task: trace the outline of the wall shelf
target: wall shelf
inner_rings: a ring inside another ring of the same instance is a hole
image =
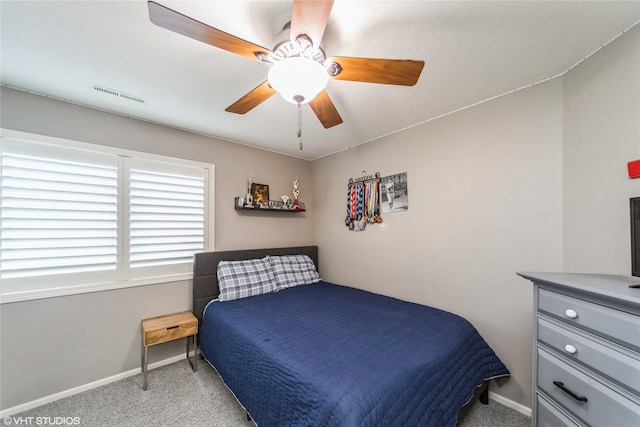
[[[305,212],[304,204],[300,202],[299,206],[295,209],[286,209],[282,207],[282,202],[276,202],[274,207],[266,207],[259,205],[246,205],[239,206],[238,201],[239,197],[236,197],[234,201],[234,209],[237,211],[245,211],[268,212],[275,212],[292,213]]]

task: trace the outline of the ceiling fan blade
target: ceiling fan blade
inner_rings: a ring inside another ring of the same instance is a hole
[[[258,59],[256,53],[269,53],[270,50],[237,37],[207,25],[166,7],[149,0],[148,5],[150,20],[156,25],[191,38],[211,45],[224,50],[253,59]]]
[[[330,128],[339,124],[344,123],[342,119],[330,98],[326,90],[321,91],[309,104],[316,115],[324,127],[325,128]]]
[[[424,61],[406,60],[375,59],[351,57],[334,57],[327,60],[325,64],[335,63],[339,64],[341,71],[332,79],[385,84],[412,86],[416,84],[424,66]]]
[[[251,110],[263,102],[276,93],[276,92],[269,84],[267,80],[252,90],[233,104],[225,109],[225,111],[238,114],[244,114]]]
[[[294,0],[292,15],[290,32],[292,41],[294,41],[298,35],[305,34],[311,39],[314,47],[319,48],[334,1],[332,0]]]

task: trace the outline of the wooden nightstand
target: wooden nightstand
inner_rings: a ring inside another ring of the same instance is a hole
[[[194,358],[193,364],[189,358],[190,340],[187,338],[186,351],[186,358],[195,373],[197,370],[197,346],[196,342],[198,329],[198,319],[189,311],[146,319],[142,320],[141,325],[142,331],[141,335],[142,339],[142,366],[143,390],[148,390],[147,371],[147,355],[148,347],[154,345],[185,337],[193,336]]]

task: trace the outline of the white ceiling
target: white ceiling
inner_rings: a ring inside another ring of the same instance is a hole
[[[327,56],[354,56],[376,58],[425,60],[424,70],[416,86],[409,87],[331,80],[326,89],[345,123],[324,130],[308,105],[303,107],[303,151],[298,150],[296,106],[275,95],[245,115],[230,114],[223,110],[266,79],[269,65],[224,51],[151,24],[146,1],[0,1],[1,33],[1,84],[93,107],[307,159],[315,159],[380,137],[525,86],[560,75],[640,20],[640,1],[368,1],[336,0],[325,32],[324,45]],[[272,49],[276,36],[291,17],[292,1],[156,1],[202,22],[262,46]],[[145,99],[143,104],[93,90],[94,84]]]

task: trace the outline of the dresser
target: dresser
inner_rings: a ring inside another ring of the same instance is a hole
[[[560,426],[640,426],[640,289],[628,286],[640,283],[640,278],[609,275],[566,273],[517,273],[522,277],[532,281],[534,286],[533,351],[533,400],[532,404],[533,426]]]

